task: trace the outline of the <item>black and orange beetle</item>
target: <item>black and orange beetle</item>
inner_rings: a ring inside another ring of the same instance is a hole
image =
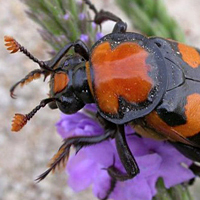
[[[119,18],[111,13],[103,11],[97,12],[96,8],[87,0],[85,1],[95,13],[95,22],[100,25],[104,20],[111,20],[117,22],[112,33],[105,36],[94,44],[90,51],[85,44],[80,40],[68,44],[52,59],[46,62],[40,61],[34,57],[22,46],[17,41],[10,37],[5,37],[6,46],[13,53],[19,50],[35,62],[39,64],[41,69],[37,69],[31,72],[23,79],[15,84],[11,89],[11,96],[14,97],[14,91],[17,85],[26,83],[43,75],[46,77],[50,75],[50,97],[41,101],[39,105],[26,115],[16,114],[13,121],[12,128],[13,131],[19,131],[33,116],[40,108],[48,104],[53,109],[58,108],[64,113],[69,114],[74,113],[81,109],[85,104],[92,103],[96,103],[98,110],[99,119],[105,128],[105,134],[98,136],[83,136],[73,137],[66,139],[53,159],[48,170],[41,175],[37,180],[42,180],[61,163],[67,161],[71,145],[78,151],[83,147],[99,143],[110,138],[115,139],[118,152],[126,173],[122,173],[112,166],[107,169],[109,174],[113,179],[121,181],[133,178],[139,173],[139,168],[127,144],[124,132],[124,126],[129,123],[134,126],[136,132],[142,135],[158,139],[168,140],[180,151],[186,156],[196,161],[200,161],[200,66],[200,50],[174,41],[156,37],[147,37],[136,33],[126,32],[127,25]],[[67,55],[68,51],[73,47],[75,55]]]

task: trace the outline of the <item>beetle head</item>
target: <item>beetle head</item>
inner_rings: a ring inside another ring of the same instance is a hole
[[[59,99],[56,103],[58,107],[63,113],[70,114],[77,112],[79,110],[85,105],[83,101],[82,96],[80,93],[81,88],[83,88],[85,84],[84,81],[86,78],[86,74],[80,73],[78,72],[81,70],[85,71],[85,61],[81,56],[77,55],[68,55],[67,57],[63,58],[59,65],[56,69],[54,73],[51,74],[50,85],[50,95],[51,97],[55,97]],[[77,72],[78,74],[78,80],[77,77]]]
[[[39,78],[42,75],[44,75],[44,81],[50,75],[50,91],[49,98],[42,100],[39,105],[34,108],[31,112],[25,115],[20,114],[16,114],[13,120],[12,129],[14,131],[18,131],[26,124],[27,120],[30,120],[38,110],[46,105],[53,103],[57,107],[63,112],[69,114],[74,113],[81,109],[85,104],[83,99],[84,95],[83,89],[88,85],[86,80],[87,80],[85,72],[85,61],[80,55],[76,55],[71,56],[67,55],[67,53],[74,43],[69,43],[50,60],[48,61],[40,61],[36,58],[30,53],[14,39],[11,37],[5,36],[5,47],[13,53],[20,51],[28,57],[35,62],[39,64],[40,68],[32,71],[26,76],[21,80],[16,83],[10,90],[11,97],[15,98],[14,92],[15,88],[19,85],[23,86],[23,85],[28,83],[35,79]],[[82,76],[78,75],[76,74],[82,74]],[[84,72],[85,73],[79,73]]]

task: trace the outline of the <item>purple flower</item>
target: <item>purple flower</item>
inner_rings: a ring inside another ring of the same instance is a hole
[[[127,142],[137,162],[141,172],[134,178],[130,180],[122,182],[117,182],[116,187],[109,197],[115,200],[134,200],[146,200],[151,200],[156,194],[156,183],[159,177],[163,178],[166,188],[169,188],[173,186],[184,182],[194,178],[194,174],[187,168],[182,165],[188,166],[193,162],[186,158],[168,143],[155,141],[150,139],[141,138],[134,134],[132,128],[126,126]],[[70,185],[74,190],[78,192],[85,189],[91,185],[93,186],[93,192],[95,196],[102,198],[106,196],[106,192],[109,188],[111,179],[105,169],[113,164],[113,155],[115,158],[115,166],[122,171],[124,170],[117,153],[114,141],[112,140],[108,140],[96,145],[90,146],[82,149],[75,155],[70,157],[66,168],[69,175],[68,185]],[[72,115],[62,115],[60,120],[57,124],[57,129],[62,138],[66,138],[72,136],[85,135],[83,136],[92,135],[99,135],[104,133],[103,128],[99,125],[97,121],[81,111],[77,113]],[[87,105],[86,109],[91,109]],[[92,108],[94,111],[94,106]]]
[[[94,29],[98,28],[97,27],[96,23],[92,22],[92,28]]]
[[[96,41],[97,41],[103,37],[104,36],[103,33],[99,32],[97,32],[96,35]]]
[[[69,19],[69,15],[70,14],[66,13],[63,18],[64,20],[68,20]]]
[[[79,6],[83,4],[83,1],[82,0],[77,0],[76,2],[78,6],[79,4]]]
[[[84,13],[80,13],[79,16],[79,18],[81,21],[85,19],[85,17],[86,17]]]
[[[89,36],[85,34],[81,34],[80,37],[80,38],[83,42],[87,43],[89,39]]]

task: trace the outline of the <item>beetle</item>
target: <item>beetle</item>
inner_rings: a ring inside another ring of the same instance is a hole
[[[81,40],[74,41],[68,44],[62,49],[49,61],[40,61],[31,54],[12,37],[5,36],[6,47],[13,53],[20,51],[35,62],[39,64],[40,68],[32,71],[24,78],[16,83],[10,90],[11,95],[14,99],[14,91],[17,86],[25,84],[43,75],[45,78],[50,75],[50,91],[49,98],[43,100],[29,113],[25,115],[19,114],[15,114],[12,125],[12,131],[19,131],[36,113],[41,108],[48,104],[52,109],[60,109],[63,113],[70,114],[75,113],[81,109],[88,103],[96,103],[98,111],[97,112],[98,118],[105,130],[104,135],[94,136],[78,136],[65,139],[63,143],[49,165],[49,169],[39,176],[38,181],[42,180],[52,171],[53,171],[62,163],[66,164],[70,151],[70,147],[74,146],[77,152],[82,148],[91,145],[96,144],[109,139],[115,139],[118,153],[121,161],[127,173],[120,172],[114,165],[110,166],[107,170],[112,179],[116,181],[123,181],[135,177],[139,172],[139,168],[127,144],[124,129],[125,124],[131,124],[139,135],[168,141],[187,157],[195,161],[200,161],[200,125],[199,121],[200,115],[200,50],[196,48],[167,39],[156,37],[147,37],[138,33],[128,32],[126,23],[112,13],[102,10],[98,12],[94,6],[89,0],[84,0],[95,13],[94,23],[101,25],[105,20],[110,20],[116,22],[113,31],[96,42],[90,50]],[[69,56],[68,52],[73,47],[75,54]]]

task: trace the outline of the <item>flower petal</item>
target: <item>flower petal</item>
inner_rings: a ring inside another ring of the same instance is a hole
[[[126,126],[126,139],[131,151],[135,158],[140,169],[140,174],[133,178],[133,179],[122,182],[117,182],[116,186],[110,197],[115,200],[132,200],[134,196],[134,200],[151,200],[156,193],[156,183],[159,177],[162,177],[167,188],[189,180],[194,177],[194,174],[187,168],[192,162],[184,156],[168,143],[145,138],[138,137],[130,126]],[[105,169],[114,164],[114,166],[122,172],[126,172],[119,158],[114,140],[111,139],[100,143],[83,148],[78,153],[78,154],[70,158],[67,168],[69,175],[69,185],[76,191],[83,190],[92,184],[94,195],[103,199],[110,187],[110,183],[111,179]],[[91,136],[104,134],[104,131],[101,125],[87,114],[81,112],[68,116],[62,115],[60,122],[57,123],[57,130],[63,138],[67,137],[83,135],[84,136]],[[92,112],[96,110],[96,106],[92,105],[85,108]],[[185,167],[181,164],[184,163]]]
[[[96,173],[97,164],[92,160],[90,160],[86,159],[86,156],[84,151],[81,151],[75,156],[70,159],[67,166],[67,170],[69,174],[68,184],[74,191],[78,192],[85,189],[91,185],[93,181],[93,179]]]

